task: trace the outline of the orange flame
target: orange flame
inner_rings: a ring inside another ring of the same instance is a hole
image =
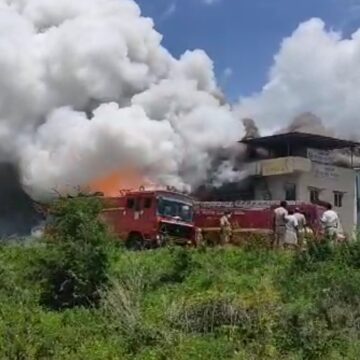
[[[105,196],[113,197],[120,195],[120,190],[138,190],[141,186],[145,186],[149,183],[141,174],[132,169],[127,169],[120,171],[116,171],[102,178],[96,180],[90,184],[90,189],[93,191],[99,191],[103,192]]]

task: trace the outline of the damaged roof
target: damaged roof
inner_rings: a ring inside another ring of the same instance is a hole
[[[246,139],[241,140],[240,142],[245,144],[268,149],[280,148],[284,147],[285,148],[289,146],[294,147],[306,147],[325,150],[339,149],[354,148],[360,148],[360,143],[352,141],[325,136],[307,133],[297,132],[292,132],[290,133],[278,134],[270,136],[256,138]]]

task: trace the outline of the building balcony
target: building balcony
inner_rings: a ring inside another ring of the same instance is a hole
[[[263,177],[271,176],[291,174],[298,172],[310,172],[312,167],[311,160],[306,158],[293,156],[288,156],[290,157],[285,157],[273,159],[262,160],[251,163],[248,168],[248,172],[250,176],[265,176]]]

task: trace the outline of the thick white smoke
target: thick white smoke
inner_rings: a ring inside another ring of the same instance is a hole
[[[327,29],[322,21],[318,19],[312,19],[300,25],[296,31],[288,38],[283,41],[280,51],[275,57],[274,64],[270,72],[268,81],[260,93],[250,97],[241,99],[237,109],[240,115],[256,119],[257,123],[264,133],[269,133],[285,128],[291,119],[304,112],[312,112],[321,118],[325,126],[334,129],[337,135],[359,137],[360,133],[357,126],[360,114],[360,30],[356,32],[349,38],[343,38],[341,34]],[[313,131],[309,125],[308,131]],[[318,128],[317,124],[313,125]]]
[[[161,45],[162,37],[154,29],[152,20],[141,16],[140,10],[134,0],[0,0],[0,160],[9,160],[19,165],[23,185],[34,198],[42,198],[55,189],[62,189],[89,183],[101,175],[130,166],[145,173],[156,181],[175,186],[194,185],[204,180],[211,165],[213,151],[231,145],[242,137],[242,124],[224,104],[215,79],[212,62],[203,51],[186,52],[180,59],[173,58]]]

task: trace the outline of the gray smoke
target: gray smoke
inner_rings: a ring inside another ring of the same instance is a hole
[[[305,112],[296,116],[287,127],[279,131],[278,133],[300,132],[332,137],[335,136],[335,132],[326,127],[321,118],[314,114],[310,112]]]
[[[278,133],[299,132],[307,133],[331,137],[338,137],[333,129],[327,127],[322,119],[316,115],[310,112],[305,112],[295,117],[288,127],[287,127]],[[351,150],[347,149],[342,150],[333,150],[334,159],[334,163],[341,166],[349,167],[353,166],[356,167],[360,166],[360,159],[359,148],[351,155]]]
[[[249,118],[245,118],[242,120],[245,131],[245,135],[244,135],[243,139],[249,139],[256,138],[260,137],[260,132],[254,120]]]

